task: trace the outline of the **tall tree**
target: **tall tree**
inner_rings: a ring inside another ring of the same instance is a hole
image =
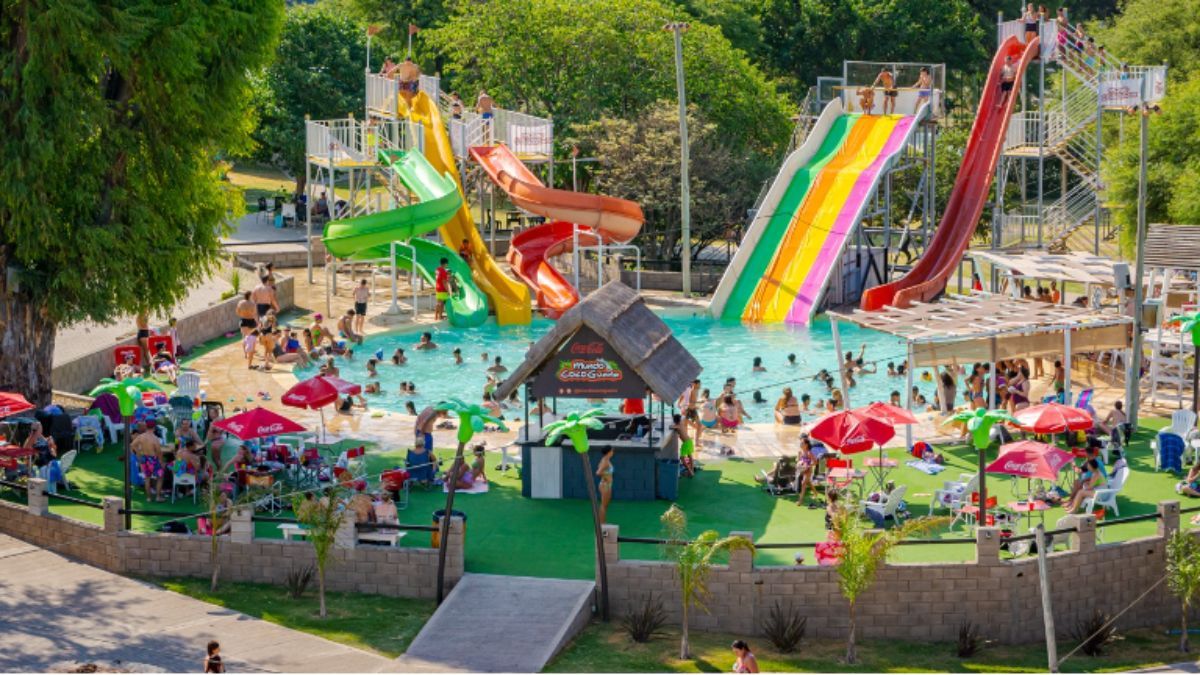
[[[315,120],[339,118],[352,114],[362,115],[364,104],[366,53],[366,28],[332,6],[318,4],[291,7],[287,12],[275,61],[254,79],[254,103],[260,120],[254,133],[256,158],[281,167],[295,177],[297,191],[304,189],[305,171],[305,115]]]
[[[1107,52],[1130,64],[1145,65],[1156,65],[1166,61],[1170,64],[1169,77],[1172,83],[1180,83],[1192,76],[1200,67],[1200,22],[1196,0],[1127,0],[1120,15],[1109,29],[1094,31],[1095,27],[1088,27],[1089,32],[1098,32],[1097,42],[1105,46]]]
[[[56,327],[82,319],[103,322],[128,313],[169,308],[185,296],[189,285],[215,270],[222,222],[233,196],[222,188],[216,161],[217,152],[245,149],[250,125],[247,73],[264,65],[273,53],[283,11],[281,3],[196,0],[165,3],[154,0],[12,0],[0,9],[0,126],[3,130],[0,189],[0,388],[15,388],[41,404],[49,402]]]
[[[559,129],[605,116],[632,119],[656,101],[676,97],[673,36],[661,29],[666,20],[687,18],[683,11],[663,0],[528,0],[518,3],[501,0],[457,0],[451,18],[440,28],[424,32],[427,40],[447,59],[443,74],[467,100],[480,88],[487,90],[500,105],[540,115],[552,115]],[[773,84],[714,27],[695,21],[684,37],[683,57],[689,103],[694,103],[731,143],[773,153],[788,138],[790,109],[785,99],[777,93]]]
[[[647,220],[637,241],[648,258],[665,259],[674,258],[680,245],[680,181],[678,111],[675,101],[661,101],[633,120],[608,117],[572,128],[573,139],[584,153],[598,157],[601,163],[592,168],[593,188],[604,193],[637,201],[642,207]],[[693,251],[698,252],[715,240],[724,237],[743,222],[762,183],[774,169],[774,162],[731,147],[715,124],[702,117],[694,106],[689,111],[691,215]]]

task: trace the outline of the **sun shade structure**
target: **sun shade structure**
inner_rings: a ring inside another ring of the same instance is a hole
[[[647,307],[640,295],[619,281],[611,281],[563,314],[552,328],[529,349],[524,360],[497,388],[495,394],[498,400],[506,399],[522,382],[531,381],[535,395],[542,397],[585,398],[641,398],[646,386],[663,401],[673,402],[701,372],[701,366],[686,348],[676,339],[668,326]]]
[[[978,262],[986,262],[1015,276],[1090,284],[1114,285],[1115,278],[1114,267],[1116,262],[1111,259],[1081,252],[1072,252],[1064,254],[1055,254],[1040,252],[1018,253],[984,250],[970,250],[968,254]]]
[[[1196,271],[1200,271],[1200,229],[1194,225],[1181,225],[1153,224],[1148,228],[1145,245],[1144,263],[1147,268],[1161,268]]]

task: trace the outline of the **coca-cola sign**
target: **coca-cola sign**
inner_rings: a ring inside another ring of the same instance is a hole
[[[589,328],[583,327],[562,346],[557,353],[544,364],[533,382],[533,394],[539,397],[586,398],[641,398],[644,394],[645,384],[605,340]]]

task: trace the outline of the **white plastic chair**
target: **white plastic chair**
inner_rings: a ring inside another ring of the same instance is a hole
[[[177,378],[177,388],[176,395],[181,396],[186,396],[193,399],[198,398],[200,391],[200,373],[193,371],[186,371],[179,374]]]
[[[104,430],[102,421],[96,417],[88,415],[82,415],[73,420],[76,429],[75,438],[75,450],[81,450],[85,442],[90,443],[95,445],[98,451],[102,449],[104,444]]]
[[[197,486],[197,480],[195,475],[185,472],[183,473],[177,473],[173,475],[171,502],[174,505],[177,494],[177,490],[181,487],[192,487],[193,504],[196,504],[198,491]]]
[[[1177,434],[1187,442],[1200,433],[1196,428],[1197,416],[1191,409],[1181,409],[1176,411],[1172,415],[1172,422],[1170,427],[1166,431]]]
[[[884,521],[890,516],[894,522],[899,522],[898,508],[907,490],[907,486],[903,485],[896,487],[888,496],[885,502],[863,502],[864,515],[867,511],[871,511],[881,515]]]
[[[68,477],[68,474],[78,454],[78,450],[70,450],[63,455],[59,460],[59,468],[62,475],[63,481],[67,489],[71,489]]]
[[[1128,479],[1130,471],[1127,466],[1119,469],[1110,479],[1106,487],[1095,490],[1094,495],[1085,502],[1084,513],[1093,513],[1098,505],[1113,510],[1114,515],[1119,516],[1119,508],[1117,504],[1117,497]]]
[[[959,476],[959,481],[945,481],[943,488],[935,491],[932,498],[929,511],[933,513],[936,508],[946,508],[953,512],[962,505],[967,495],[978,490],[979,482],[979,474],[968,474],[964,473]]]

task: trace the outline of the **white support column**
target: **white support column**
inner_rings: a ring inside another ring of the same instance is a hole
[[[850,402],[844,367],[842,349],[838,326],[838,321],[836,317],[831,316],[831,332],[834,343],[839,373],[840,388],[842,392],[843,396],[844,409],[848,410],[851,407]]]
[[[1064,375],[1064,405],[1072,405],[1071,382],[1071,329],[1067,328],[1064,332],[1064,355],[1063,359]]]
[[[910,342],[907,347],[907,356],[905,372],[906,378],[906,384],[905,399],[907,403],[906,407],[911,413],[914,402],[912,395],[914,379],[913,372],[914,352],[912,343]],[[913,433],[912,424],[905,425],[906,443],[906,447],[911,450],[913,443]],[[838,358],[841,358],[840,352]]]
[[[398,281],[397,258],[397,250],[396,241],[391,241],[389,247],[390,251],[391,289],[392,303],[386,313],[392,315],[400,314],[400,308],[398,304]]]

